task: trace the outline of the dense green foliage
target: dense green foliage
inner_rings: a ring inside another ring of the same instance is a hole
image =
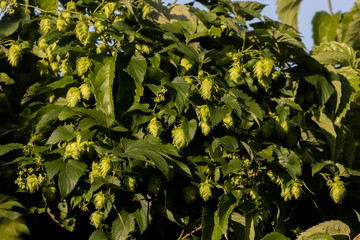
[[[0,199],[6,212],[17,206],[15,216],[5,215],[4,226],[12,225],[12,236],[30,232],[29,239],[63,238],[70,236],[82,239],[252,239],[286,239],[283,235],[300,239],[330,239],[360,233],[359,211],[359,165],[358,106],[356,102],[359,80],[356,39],[341,41],[337,36],[346,33],[326,31],[319,27],[326,20],[313,20],[317,46],[311,54],[306,51],[296,30],[288,25],[259,17],[264,5],[254,2],[239,2],[198,0],[207,10],[201,10],[190,5],[162,5],[160,0],[116,1],[82,0],[76,1],[28,0],[24,1],[1,1],[1,9],[6,12],[0,21],[0,116],[2,120],[0,127],[1,184],[5,186]],[[338,15],[339,21],[333,26],[356,25],[357,4],[350,15]],[[57,235],[53,229],[67,229]],[[27,228],[20,219],[26,219]]]

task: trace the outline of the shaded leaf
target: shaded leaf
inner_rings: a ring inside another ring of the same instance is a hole
[[[136,92],[135,98],[134,101],[135,103],[139,102],[141,95],[142,97],[143,92],[143,88],[142,84],[144,80],[147,68],[147,62],[145,57],[138,52],[135,52],[135,53],[131,58],[129,63],[126,69],[126,72],[135,80]]]
[[[276,12],[278,15],[280,20],[285,23],[295,28],[296,30],[298,27],[298,14],[300,7],[301,0],[277,0],[277,5],[278,7]]]
[[[107,235],[103,231],[99,230],[97,230],[93,232],[90,237],[89,240],[107,240],[109,239]]]
[[[74,132],[74,128],[70,125],[66,125],[64,126],[58,127],[57,129],[53,131],[48,140],[46,143],[47,144],[56,144],[62,141],[69,141],[76,137],[76,135]]]
[[[310,75],[312,76],[305,77],[305,80],[310,83],[314,86],[317,92],[318,99],[320,107],[321,106],[323,106],[329,99],[331,95],[335,92],[334,88],[328,81],[324,76],[320,75]]]
[[[175,104],[179,111],[180,112],[182,112],[183,108],[187,98],[187,96],[190,86],[184,79],[180,77],[176,77],[169,85],[171,87],[175,89],[176,91]]]
[[[23,145],[19,143],[11,143],[4,145],[0,145],[0,156],[5,154],[13,150],[22,149],[23,147]]]
[[[87,166],[84,162],[82,162],[75,160],[70,159],[65,165],[63,169],[60,170],[58,181],[59,188],[62,200],[63,199],[74,189],[74,188],[80,178],[84,172]]]

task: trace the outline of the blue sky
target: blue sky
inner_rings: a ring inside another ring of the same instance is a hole
[[[311,50],[313,45],[312,34],[312,26],[311,22],[315,12],[320,11],[325,11],[329,13],[328,0],[302,0],[302,1],[298,18],[298,23],[299,31],[306,46],[308,50]],[[356,0],[331,0],[333,12],[335,13],[339,11],[342,12],[348,12],[354,4]],[[272,18],[270,19],[278,20],[276,12],[276,0],[256,0],[256,1],[267,5],[263,11],[263,15]],[[179,0],[176,2],[182,4],[187,3],[192,1],[190,0]],[[172,3],[175,1],[169,0],[164,0],[164,3]]]

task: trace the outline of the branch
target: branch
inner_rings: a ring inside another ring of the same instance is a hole
[[[202,229],[202,226],[199,226],[199,227],[187,234],[183,237],[180,239],[185,239],[191,235],[192,234]]]

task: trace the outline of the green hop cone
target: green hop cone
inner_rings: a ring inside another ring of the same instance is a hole
[[[191,61],[188,57],[186,57],[186,56],[182,58],[180,62],[180,65],[184,68],[185,68],[186,71],[190,71],[193,66],[192,62]]]
[[[59,71],[59,64],[56,62],[51,62],[50,65],[50,67],[52,71],[55,75],[57,75]]]
[[[226,128],[230,128],[230,127],[234,126],[234,121],[231,115],[232,114],[228,114],[223,120],[223,123]]]
[[[91,91],[89,87],[85,82],[84,84],[82,84],[79,88],[81,95],[82,98],[86,100],[90,100],[91,96]]]
[[[73,142],[69,144],[68,143],[65,149],[64,157],[65,159],[70,158],[74,159],[75,160],[79,160],[81,156],[81,148],[77,142]]]
[[[40,184],[40,182],[38,178],[35,174],[30,174],[32,175],[28,175],[26,179],[26,190],[27,190],[31,193],[32,193],[36,192],[39,188]]]
[[[341,203],[345,196],[346,190],[344,182],[340,180],[336,181],[335,181],[331,183],[330,184],[330,195],[332,199],[333,199],[335,203]]]
[[[76,64],[76,68],[78,73],[78,76],[82,76],[86,73],[87,73],[90,68],[92,64],[90,59],[87,57],[81,57],[77,60]]]
[[[65,32],[69,26],[69,24],[67,20],[62,16],[61,16],[57,18],[56,22],[56,26],[58,30],[58,31],[63,32]]]
[[[295,197],[293,198],[298,199],[300,198],[303,191],[302,188],[302,184],[299,182],[294,182],[294,183],[291,187],[291,194]]]
[[[72,65],[71,61],[68,59],[64,59],[66,60],[62,61],[60,68],[63,75],[64,76],[72,75],[70,74],[73,72]]]
[[[48,45],[45,38],[44,37],[40,37],[42,38],[39,38],[38,43],[38,47],[42,49],[43,50],[47,49],[48,47]]]
[[[90,221],[93,226],[95,226],[96,229],[98,229],[104,218],[104,213],[100,211],[96,211],[92,213],[90,217]]]
[[[112,2],[108,3],[104,6],[104,12],[105,16],[109,19],[115,15],[113,14],[116,8],[117,4],[118,3]]]
[[[229,79],[234,83],[238,84],[241,82],[239,81],[241,74],[241,67],[237,66],[235,67],[233,67],[229,69]]]
[[[76,9],[76,3],[72,1],[69,1],[66,6],[66,9],[69,11],[74,11],[75,13]]]
[[[96,32],[96,33],[101,34],[106,30],[106,22],[102,20],[96,20],[94,25]]]
[[[104,43],[103,43],[99,44],[99,45],[96,49],[96,53],[99,54],[106,53],[107,49],[107,45]]]
[[[51,19],[47,17],[40,19],[39,27],[40,31],[43,35],[47,35],[50,32],[51,28]]]
[[[105,194],[102,191],[98,192],[98,193],[94,195],[94,199],[93,202],[95,206],[95,207],[97,210],[101,210],[105,205],[106,199]]]
[[[212,196],[212,192],[211,189],[212,188],[211,183],[207,180],[204,182],[200,183],[199,189],[199,193],[201,197],[202,197],[204,201],[208,201],[211,196]]]
[[[154,137],[158,137],[161,127],[161,125],[157,120],[155,116],[154,118],[152,118],[147,127],[149,133],[153,135]]]
[[[18,64],[22,56],[22,49],[20,44],[16,42],[13,42],[10,47],[8,53],[8,60],[11,66],[16,67]]]
[[[78,40],[82,42],[83,44],[86,41],[89,34],[89,27],[86,21],[80,20],[76,25],[75,30],[76,38],[77,36]]]
[[[137,184],[136,179],[130,176],[127,176],[125,180],[125,186],[127,187],[128,191],[133,192],[135,192],[135,189]]]
[[[181,126],[177,126],[179,127],[175,127],[172,131],[173,145],[177,147],[179,149],[185,146],[186,142],[185,139],[185,135],[184,131]]]
[[[44,190],[44,195],[46,199],[46,200],[51,202],[55,200],[56,196],[56,188],[53,186],[47,186]]]
[[[283,197],[285,201],[291,200],[292,199],[291,186],[288,185],[290,184],[285,184],[287,185],[283,187],[282,185],[281,193],[281,197]]]
[[[101,165],[99,163],[93,162],[92,163],[92,169],[90,173],[89,174],[90,183],[93,183],[96,177],[100,177],[102,176],[101,169]]]
[[[111,160],[109,156],[107,155],[103,157],[102,158],[100,162],[100,172],[102,177],[106,177],[106,176],[109,172],[111,168]]]
[[[200,93],[203,99],[208,100],[211,98],[212,89],[214,84],[213,80],[210,78],[209,77],[205,77],[201,83],[200,88]]]
[[[68,91],[66,95],[66,100],[68,108],[69,107],[75,107],[81,100],[81,94],[79,89],[75,87],[71,87]]]
[[[200,127],[202,132],[204,135],[205,136],[206,136],[210,133],[211,129],[211,127],[208,123],[204,121],[200,121],[199,124]]]

